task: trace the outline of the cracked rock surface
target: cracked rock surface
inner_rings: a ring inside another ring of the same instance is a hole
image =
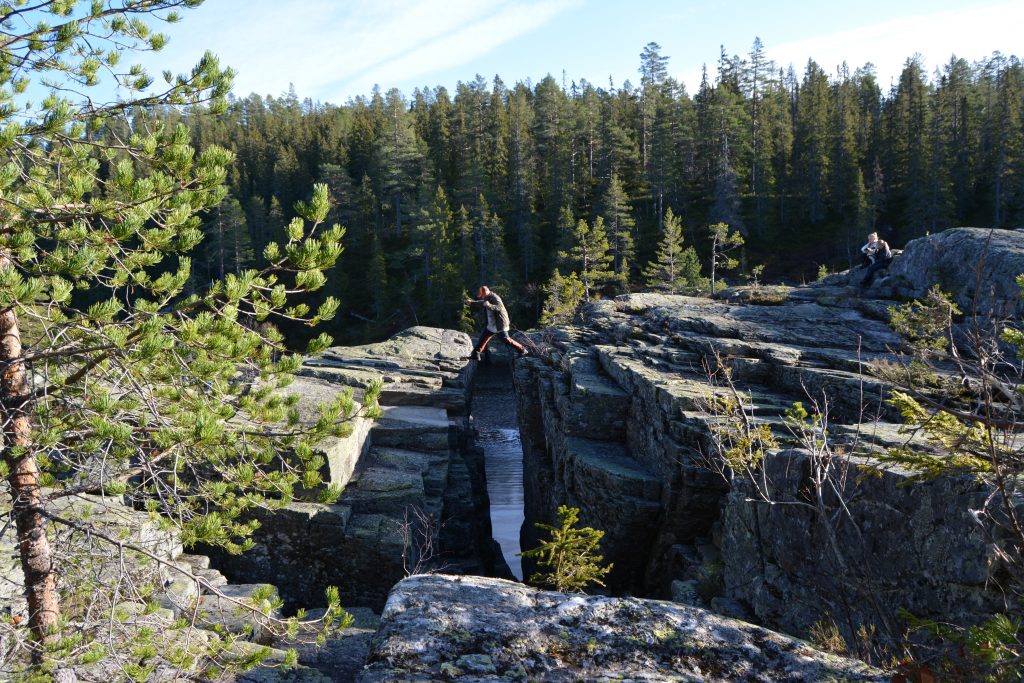
[[[395,587],[386,606],[365,668],[357,680],[361,683],[452,681],[468,682],[585,681],[773,682],[838,681],[883,683],[889,676],[860,662],[818,651],[802,641],[700,609],[661,601],[568,594],[538,590],[498,579],[433,575],[410,576]]]

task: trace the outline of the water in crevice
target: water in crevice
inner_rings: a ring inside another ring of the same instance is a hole
[[[493,363],[480,363],[474,382],[472,412],[474,423],[478,433],[477,445],[484,449],[487,482],[493,538],[500,544],[504,558],[515,576],[522,580],[521,558],[518,557],[520,532],[524,517],[522,453],[510,367],[506,363],[504,357],[498,356]]]

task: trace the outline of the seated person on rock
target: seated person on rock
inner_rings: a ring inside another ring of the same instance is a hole
[[[470,305],[482,305],[486,311],[487,321],[486,325],[475,345],[471,359],[479,361],[491,338],[496,335],[507,344],[515,349],[520,356],[527,355],[527,350],[523,345],[511,338],[509,334],[510,320],[508,313],[500,297],[483,284],[478,291],[478,300],[467,299],[466,303]]]
[[[867,243],[861,248],[861,252],[867,256],[871,261],[860,285],[862,289],[867,288],[873,280],[877,272],[888,267],[892,259],[892,251],[886,241],[879,239],[877,232],[873,232],[868,237]]]

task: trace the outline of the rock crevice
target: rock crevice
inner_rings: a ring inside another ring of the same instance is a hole
[[[342,604],[381,609],[392,586],[411,571],[442,568],[450,572],[506,576],[509,572],[491,537],[482,451],[473,444],[468,418],[474,365],[467,360],[472,348],[469,336],[459,332],[415,326],[385,341],[361,347],[336,347],[305,361],[297,380],[288,390],[301,395],[300,407],[312,418],[314,405],[352,387],[357,400],[370,381],[383,381],[381,419],[374,421],[357,418],[350,436],[320,444],[325,456],[324,482],[345,487],[337,504],[293,503],[280,510],[260,512],[255,549],[236,558],[215,553],[214,561],[226,574],[275,583],[289,606],[320,605],[327,586],[339,587]]]

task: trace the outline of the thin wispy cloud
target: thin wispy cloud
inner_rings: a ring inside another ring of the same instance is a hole
[[[346,1],[308,0],[299,5],[271,0],[252,0],[241,13],[225,4],[207,3],[198,10],[185,14],[185,22],[170,29],[173,49],[145,61],[179,72],[189,69],[207,47],[215,51],[223,63],[237,70],[235,93],[281,94],[292,84],[300,94],[338,103],[354,95],[368,93],[376,82],[385,87],[443,69],[467,64],[505,43],[545,25],[568,8],[579,5],[583,0],[357,0]]]
[[[340,92],[367,92],[375,83],[386,87],[391,83],[408,80],[472,62],[503,44],[546,25],[565,10],[580,4],[581,0],[546,0],[542,2],[505,2],[492,14],[456,28],[447,34],[421,44],[360,74],[348,81],[339,83]]]

